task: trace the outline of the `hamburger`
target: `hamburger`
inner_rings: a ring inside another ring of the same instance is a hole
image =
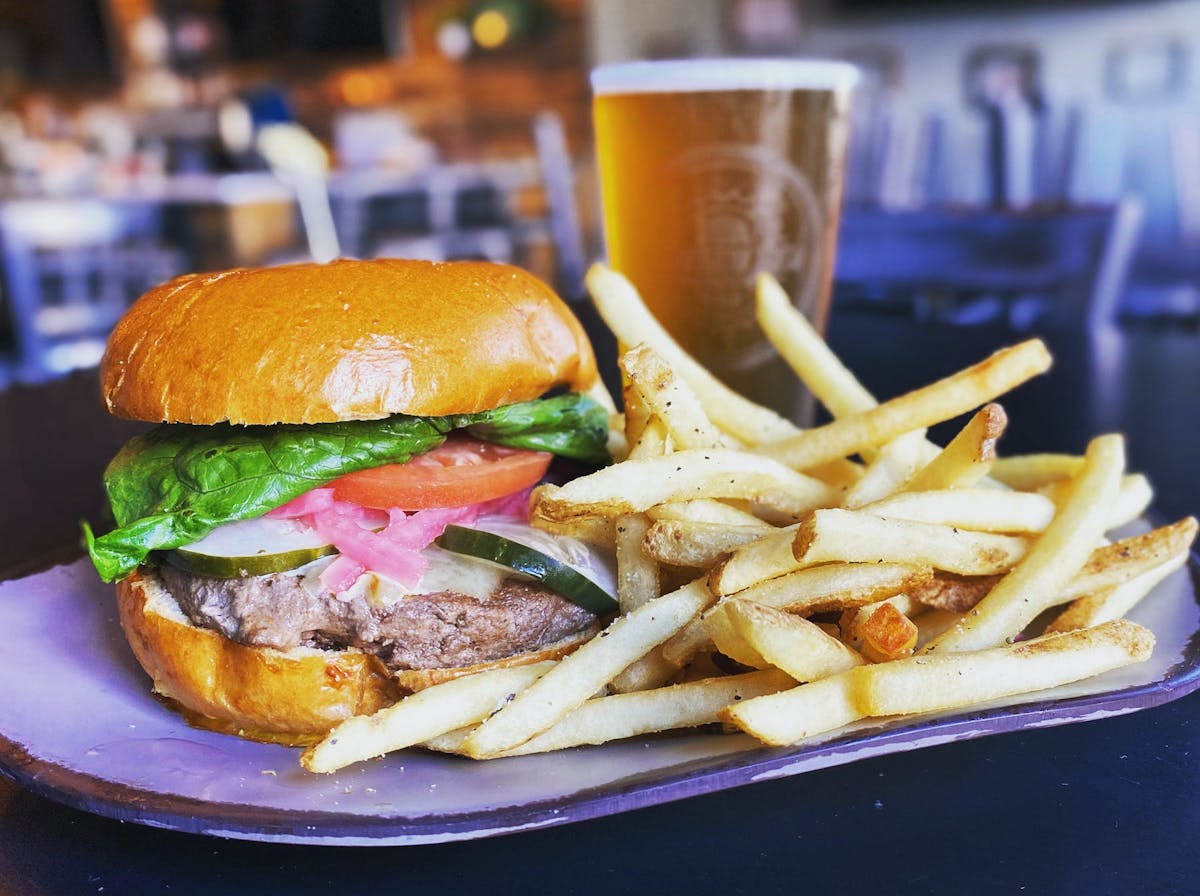
[[[151,290],[132,305],[111,334],[100,368],[101,395],[111,414],[156,425],[123,446],[103,476],[114,526],[102,535],[84,525],[86,547],[101,578],[115,582],[121,626],[155,692],[201,726],[289,744],[310,742],[350,715],[373,712],[409,691],[470,671],[558,656],[590,637],[615,607],[607,562],[582,543],[529,529],[528,495],[555,455],[590,464],[606,462],[607,408],[587,391],[603,396],[590,343],[571,311],[543,282],[514,267],[484,262],[439,263],[392,259],[306,264],[185,276]]]

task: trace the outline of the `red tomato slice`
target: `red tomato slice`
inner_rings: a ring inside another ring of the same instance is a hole
[[[439,447],[404,464],[386,465],[343,475],[331,483],[335,499],[373,508],[415,510],[468,505],[504,496],[536,483],[544,476],[551,460],[552,454],[496,445],[462,436],[453,436]]]

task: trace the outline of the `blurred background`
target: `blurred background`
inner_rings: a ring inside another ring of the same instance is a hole
[[[178,273],[342,255],[497,259],[525,265],[577,300],[586,263],[602,254],[587,75],[595,64],[628,59],[726,55],[815,56],[851,60],[863,71],[855,102],[834,306],[973,324],[987,321],[1025,330],[1046,326],[1196,327],[1200,321],[1200,0],[955,2],[948,0],[41,0],[0,0],[0,384],[43,379],[97,363],[105,335],[128,302],[149,286]]]

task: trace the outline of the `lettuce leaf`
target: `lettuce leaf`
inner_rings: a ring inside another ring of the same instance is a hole
[[[250,426],[162,424],[127,443],[105,470],[104,483],[117,528],[97,537],[87,523],[83,524],[86,547],[100,577],[109,582],[125,577],[157,551],[181,547],[199,539],[223,523],[255,517],[345,473],[389,463],[402,463],[441,444],[450,430],[465,429],[478,438],[505,445],[546,451],[593,463],[606,462],[607,414],[601,406],[582,395],[566,394],[474,414],[427,418],[398,415],[382,420],[303,425]]]

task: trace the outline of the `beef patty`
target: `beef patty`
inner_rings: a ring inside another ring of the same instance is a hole
[[[297,646],[337,649],[352,647],[377,655],[392,670],[446,668],[493,661],[546,646],[583,630],[599,630],[596,616],[539,585],[509,577],[485,601],[453,591],[408,596],[384,608],[360,596],[338,597],[326,590],[314,593],[304,586],[302,576],[290,573],[231,579],[198,576],[166,565],[158,571],[165,585],[192,623],[243,644],[287,650]]]

